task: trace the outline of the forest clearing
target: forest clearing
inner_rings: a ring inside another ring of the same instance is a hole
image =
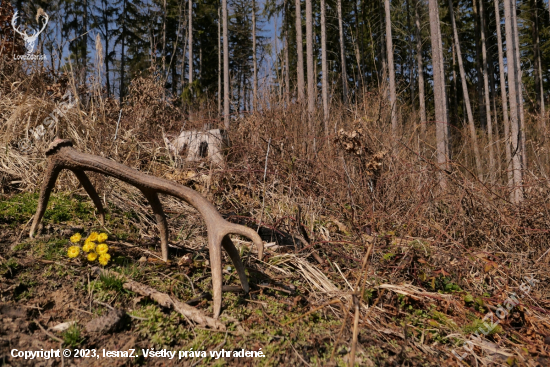
[[[50,5],[1,1],[0,11],[0,366],[287,366],[550,366],[550,151],[545,92],[548,80],[546,48],[550,17],[543,1],[485,1],[325,1],[289,2],[194,1],[133,2],[90,1],[90,14],[69,12],[62,1]],[[158,21],[150,34],[133,34],[140,26],[124,21],[132,31],[109,34],[113,20],[97,23],[110,7],[123,7],[131,15],[135,6]],[[63,43],[45,34],[28,44],[17,16],[47,33],[62,16],[73,16],[84,29],[58,31]],[[275,40],[272,44],[257,24],[274,19]],[[48,53],[50,61],[20,58]]]

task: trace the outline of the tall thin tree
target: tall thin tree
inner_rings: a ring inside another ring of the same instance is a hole
[[[222,0],[223,24],[223,40],[224,78],[224,125],[226,130],[230,129],[229,128],[230,122],[230,103],[229,98],[230,94],[229,87],[230,83],[229,76],[229,50],[228,27],[228,17],[227,0]]]
[[[506,37],[506,48],[508,84],[510,111],[510,125],[511,141],[513,181],[510,183],[511,189],[511,202],[518,203],[523,200],[522,183],[522,169],[520,127],[517,91],[518,86],[517,79],[517,72],[515,52],[515,41],[511,0],[504,0],[505,27]]]
[[[221,25],[222,21],[221,14],[221,10],[222,9],[218,8],[218,116],[222,116],[222,83],[221,79],[222,71],[222,57],[221,40],[222,36],[221,31]]]
[[[342,87],[343,99],[344,103],[347,103],[348,91],[348,86],[346,65],[345,44],[343,29],[342,10],[341,0],[337,0],[338,26],[339,24],[339,36],[341,56],[341,63],[342,83]]]
[[[385,12],[386,34],[386,44],[388,65],[389,75],[389,90],[390,96],[391,116],[392,132],[396,138],[397,137],[398,123],[397,117],[396,94],[395,71],[394,56],[392,36],[391,19],[390,0],[385,0]]]
[[[534,66],[535,88],[537,99],[536,103],[540,114],[540,120],[543,131],[546,131],[545,112],[542,66],[540,48],[539,25],[538,2],[534,0],[530,0],[533,27],[532,25],[533,50]]]
[[[189,40],[189,53],[188,58],[189,56],[188,71],[188,79],[190,88],[192,88],[193,80],[193,0],[188,0],[189,10],[189,26],[188,24],[189,30],[188,34]]]
[[[315,81],[316,77],[314,73],[313,52],[313,23],[312,4],[312,0],[306,0],[306,40],[307,62],[307,70],[308,92],[308,111],[310,118],[310,123],[312,122],[311,119],[315,110],[315,102],[316,96],[315,89]]]
[[[322,75],[322,97],[325,135],[329,136],[328,135],[328,120],[329,116],[328,97],[328,83],[327,79],[328,75],[327,61],[326,36],[326,5],[325,0],[321,0],[321,10],[320,14],[321,18],[320,20],[321,26],[321,53]]]
[[[258,89],[257,68],[257,61],[256,38],[256,1],[252,0],[252,33],[253,43],[252,47],[253,65],[253,110],[256,111],[257,107],[257,93]]]
[[[505,68],[504,63],[502,38],[501,29],[501,22],[499,4],[499,0],[494,0],[496,25],[497,39],[498,50],[500,83],[502,106],[503,115],[504,133],[506,161],[507,163],[506,167],[508,182],[513,185],[514,178],[513,177],[513,171],[511,168],[512,160],[511,147],[509,143],[510,141],[510,124],[508,112],[508,106],[506,90]]]
[[[524,111],[523,90],[522,71],[521,67],[520,48],[519,35],[517,19],[516,1],[512,0],[511,3],[512,21],[515,43],[516,72],[517,87],[518,109],[520,125],[520,142],[522,169],[527,169],[526,140],[525,132],[526,134]]]
[[[427,119],[426,114],[425,93],[423,61],[422,50],[421,27],[420,16],[420,12],[419,8],[422,4],[421,0],[416,0],[415,7],[415,15],[416,37],[416,45],[418,77],[419,101],[421,128],[422,138],[425,139],[426,135],[426,125]]]
[[[485,31],[485,24],[483,0],[479,0],[479,9],[480,29],[481,37],[483,76],[485,103],[485,107],[487,126],[487,130],[489,145],[489,176],[494,178],[495,170],[495,163],[493,139],[493,129],[491,115],[490,95],[487,65],[488,64]]]
[[[437,159],[439,167],[443,170],[448,171],[450,167],[448,159],[449,158],[448,149],[448,114],[444,72],[444,64],[442,48],[442,42],[440,30],[439,11],[438,0],[429,0],[430,33],[432,49],[433,76],[434,84],[434,99],[435,111]],[[447,186],[446,177],[442,172],[440,175],[440,185],[444,190]]]
[[[478,145],[477,136],[469,95],[469,93],[460,45],[454,12],[452,0],[448,0],[449,8],[449,15],[450,15],[453,32],[455,47],[461,80],[464,102],[466,109],[470,134],[474,151],[474,155],[478,178],[482,179],[482,170],[480,153]]]
[[[301,9],[301,0],[295,0],[295,4],[296,22],[296,36],[297,58],[297,77],[298,101],[303,102],[305,96],[304,91],[304,72],[303,49],[302,24]]]

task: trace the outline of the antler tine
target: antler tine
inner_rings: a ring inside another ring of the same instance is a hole
[[[156,219],[157,225],[159,229],[161,242],[161,249],[163,261],[168,261],[168,229],[167,224],[166,217],[163,210],[162,205],[156,192],[149,190],[141,190],[151,206]]]
[[[37,208],[30,231],[30,238],[34,238],[34,233],[38,226],[45,212],[49,199],[52,190],[55,186],[56,181],[60,171],[61,171],[62,167],[58,165],[56,161],[51,161],[46,171],[46,176],[42,184]]]
[[[83,170],[71,170],[75,175],[85,190],[92,200],[97,209],[100,222],[103,226],[105,223],[105,215],[104,209],[99,196],[96,191],[91,182]]]
[[[232,261],[237,271],[243,289],[246,294],[249,290],[249,286],[245,271],[244,265],[239,255],[238,251],[228,235],[223,237],[221,244],[228,254]]]

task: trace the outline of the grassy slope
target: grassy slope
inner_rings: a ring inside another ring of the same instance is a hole
[[[191,326],[183,317],[122,288],[122,282],[106,277],[96,277],[85,259],[73,260],[67,259],[68,237],[76,230],[86,233],[103,230],[94,219],[93,209],[86,199],[70,193],[57,193],[52,197],[45,219],[45,234],[34,240],[18,236],[35,210],[37,194],[14,195],[0,202],[0,223],[2,236],[0,240],[0,303],[23,309],[25,313],[10,317],[9,306],[4,306],[4,322],[0,330],[0,360],[15,365],[25,365],[22,360],[9,359],[9,351],[14,347],[22,350],[58,348],[59,344],[40,330],[34,320],[47,327],[71,320],[77,321],[77,325],[57,337],[62,338],[64,347],[108,350],[153,348],[177,351],[202,350],[262,350],[266,358],[185,359],[185,364],[214,365],[301,365],[328,365],[337,338],[341,340],[333,361],[338,365],[347,365],[352,337],[351,311],[342,329],[342,313],[338,304],[322,308],[286,326],[281,324],[303,315],[321,302],[314,298],[307,280],[296,273],[277,280],[296,289],[292,294],[261,286],[275,273],[255,262],[250,263],[248,271],[253,290],[250,295],[224,293],[224,307],[221,320],[228,325],[227,333],[210,331]],[[362,296],[365,303],[383,308],[383,312],[372,313],[371,328],[361,320],[356,363],[381,365],[406,363],[416,365],[457,364],[449,352],[461,342],[449,335],[467,335],[480,328],[482,315],[487,311],[484,300],[496,296],[488,293],[475,298],[460,288],[450,273],[426,281],[431,295],[451,296],[444,302],[396,293],[389,297],[375,287],[367,287]],[[112,209],[107,217],[106,228],[110,230],[109,241],[114,256],[109,268],[184,301],[210,290],[210,275],[205,251],[199,248],[189,253],[179,249],[168,266],[146,253],[160,253],[158,243],[148,243],[135,248],[123,244],[140,244],[139,229],[128,218],[132,215]],[[528,360],[547,363],[537,328],[524,328],[520,333],[506,332],[499,325],[486,339],[498,344],[504,335],[517,345],[521,355],[511,356],[497,355],[496,359],[502,363],[523,365]],[[94,300],[120,308],[139,318],[128,318],[117,331],[103,336],[85,332],[84,325],[92,319],[108,312],[107,308]],[[138,364],[153,365],[159,360],[141,357],[133,359],[110,358],[101,362],[110,365]],[[394,264],[402,255],[395,251],[384,250],[379,260],[382,265]],[[430,243],[417,240],[410,242],[410,247],[426,255]],[[194,305],[209,314],[212,302],[206,297]],[[232,268],[224,276],[226,285],[239,285]],[[527,312],[519,306],[509,319],[525,319]],[[468,308],[463,316],[449,305],[459,303]],[[74,363],[94,365],[97,359],[74,359]],[[393,243],[393,232],[381,237],[380,247],[385,242]],[[266,262],[281,266],[276,254],[271,253]],[[178,265],[178,261],[183,255],[188,260]],[[377,275],[372,273],[372,283],[376,282]],[[189,285],[189,279],[194,283],[194,292]],[[504,328],[511,328],[508,320]],[[176,362],[165,360],[168,365]]]

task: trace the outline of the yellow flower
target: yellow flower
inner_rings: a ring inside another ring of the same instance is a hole
[[[84,250],[82,251],[88,252],[95,249],[96,244],[94,242],[87,240],[86,240],[82,249]]]
[[[101,255],[107,253],[109,248],[108,247],[106,244],[99,244],[98,246],[97,244],[96,252]]]
[[[92,262],[94,261],[98,258],[98,254],[94,252],[90,252],[87,256],[88,261]]]
[[[108,235],[105,233],[100,233],[98,237],[97,242],[102,243],[103,243],[108,239]]]
[[[74,234],[74,235],[70,237],[70,241],[73,243],[78,243],[81,239],[82,237],[80,233],[78,233]]]
[[[89,236],[87,240],[92,241],[97,241],[98,235],[98,233],[96,232],[92,232]]]
[[[72,246],[68,248],[68,253],[67,253],[69,258],[74,258],[78,256],[80,252],[80,247],[76,246]]]
[[[108,263],[111,257],[108,253],[104,253],[99,256],[99,263],[104,266]]]

